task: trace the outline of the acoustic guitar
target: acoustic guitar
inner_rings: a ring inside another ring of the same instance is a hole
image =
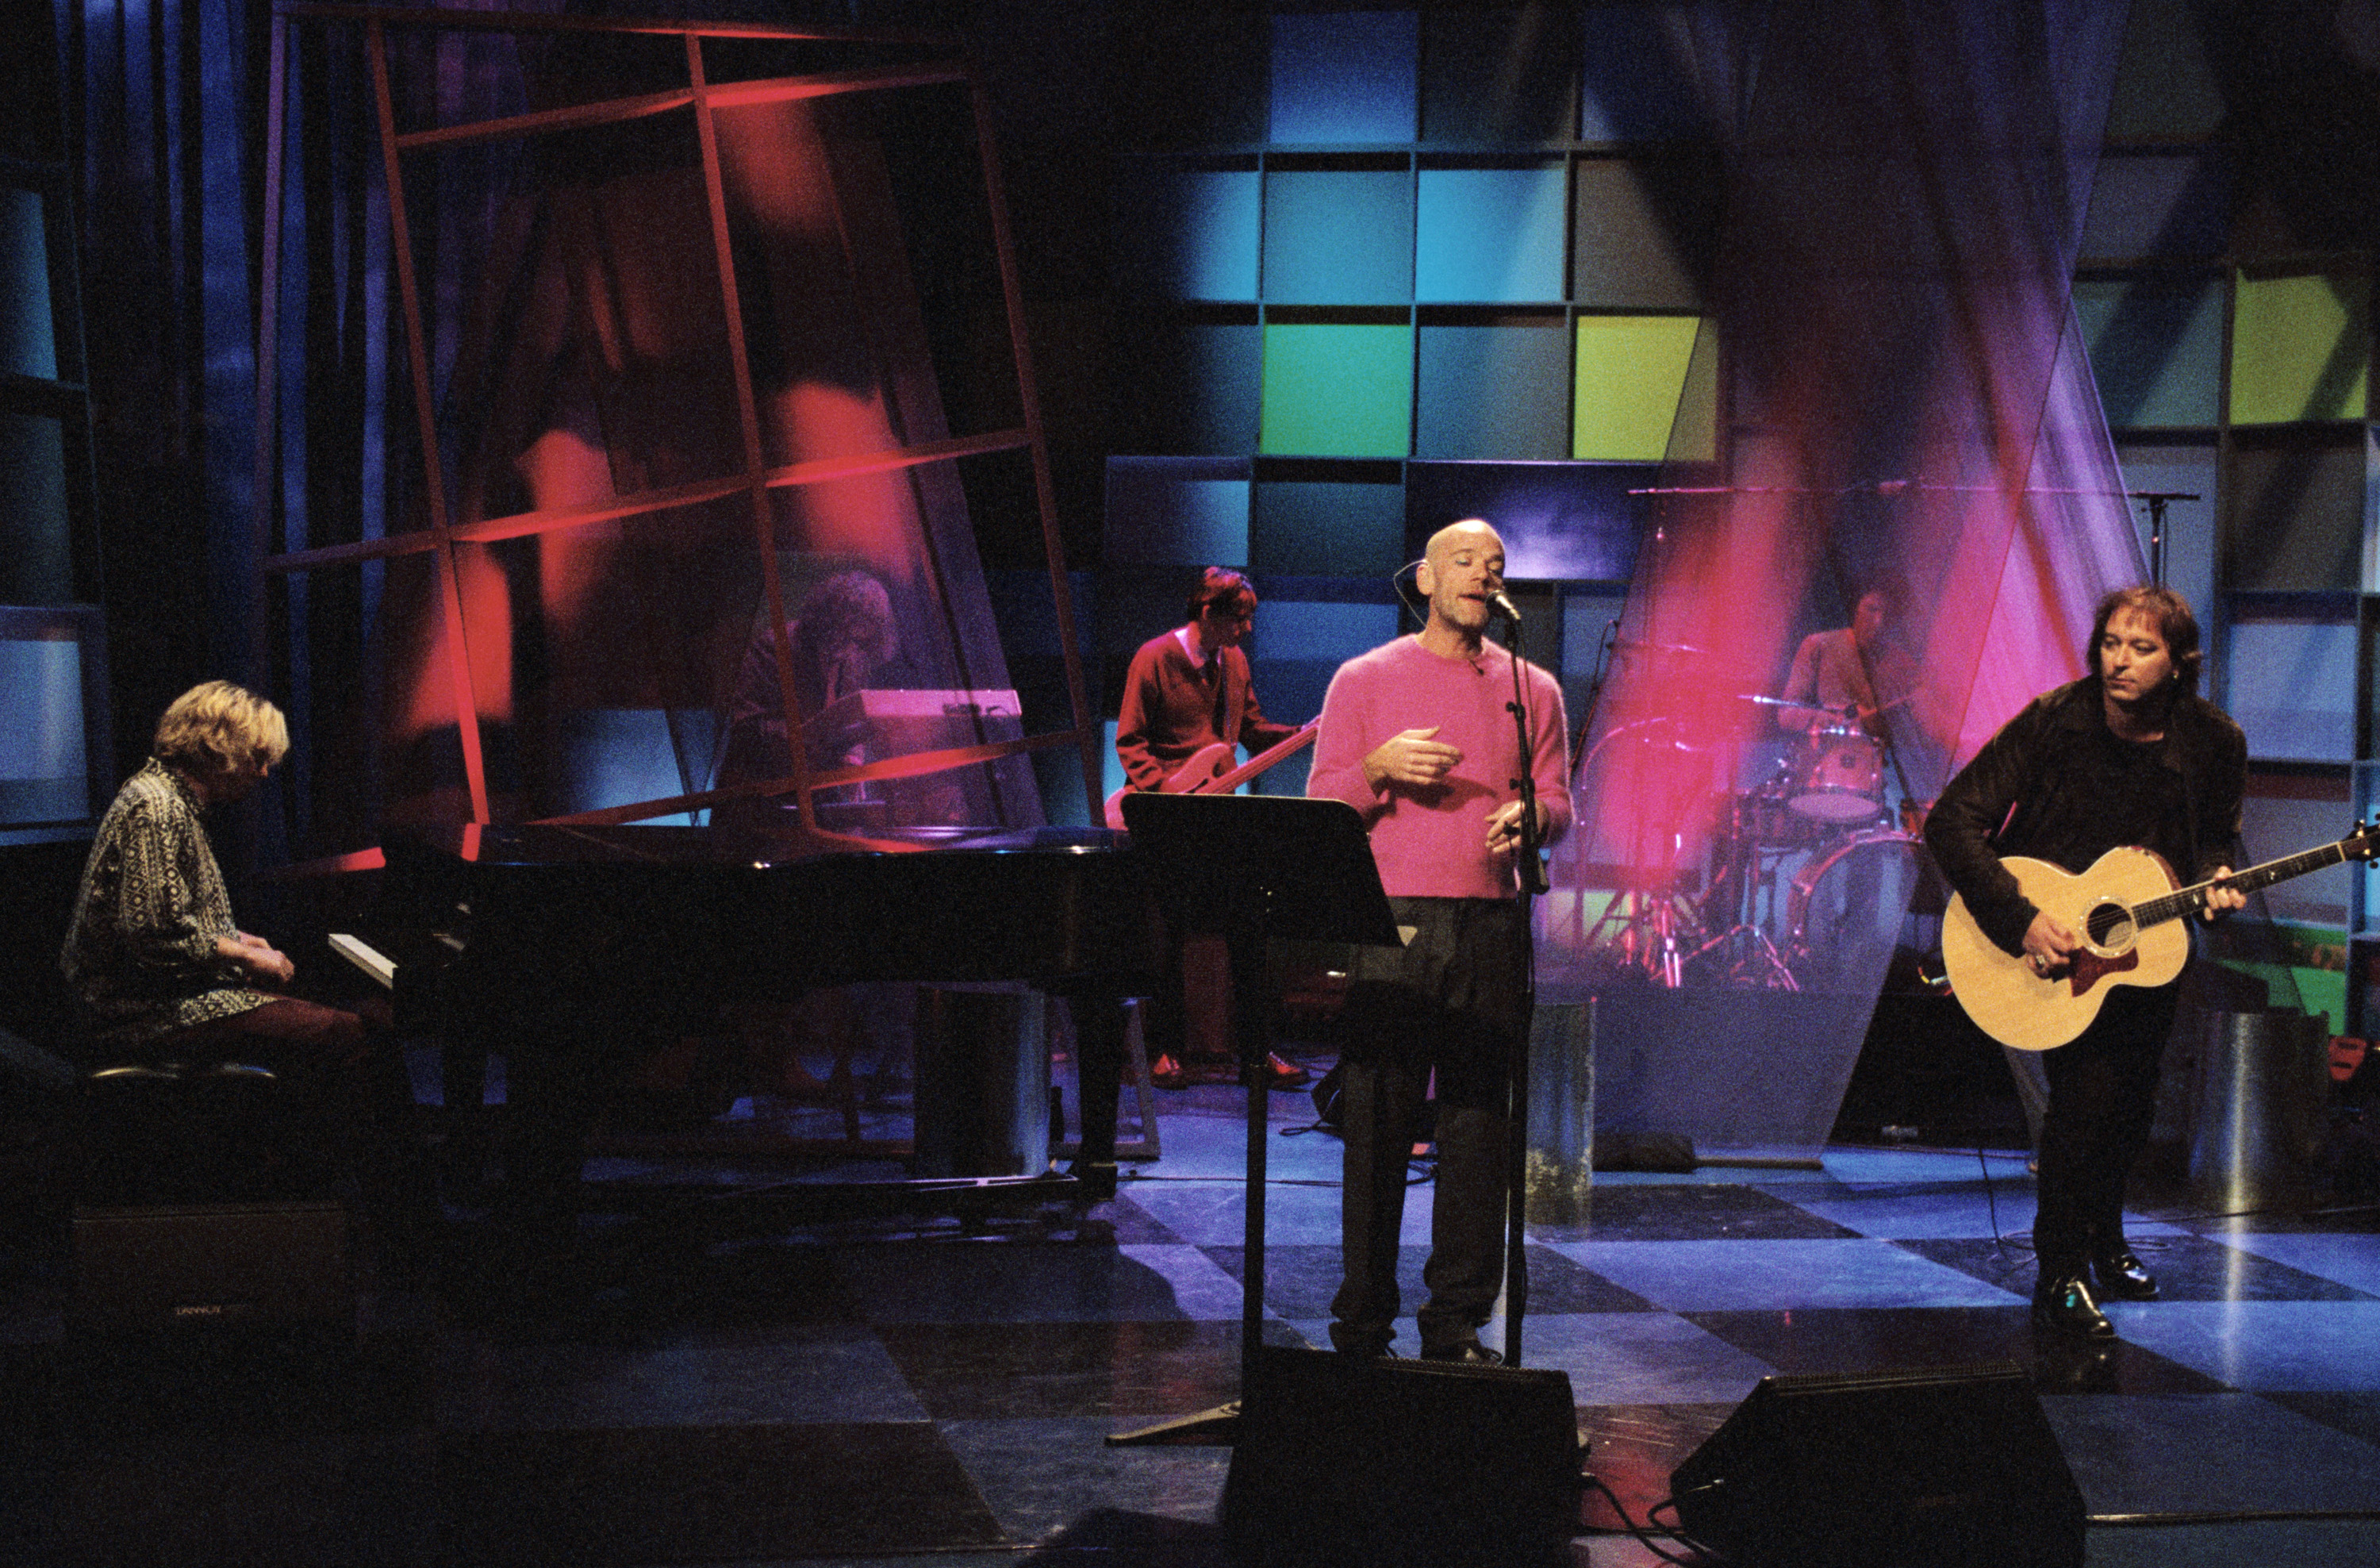
[[[1983,933],[1959,895],[1950,900],[1942,926],[1943,960],[1952,991],[1973,1023],[1998,1042],[2020,1050],[2043,1051],[2068,1043],[2090,1027],[2112,985],[2159,986],[2177,978],[2190,953],[2187,928],[2177,922],[2204,909],[2213,881],[2180,888],[2163,857],[2141,847],[2112,848],[2079,876],[2043,860],[2015,856],[2001,859],[2028,900],[2084,935],[2067,967],[2046,976],[2036,973],[2024,956],[2005,952]],[[2380,824],[2363,826],[2341,841],[2233,873],[2223,881],[2245,893],[2345,861],[2370,859],[2380,847]]]
[[[1235,768],[1232,762],[1236,749],[1231,743],[1216,742],[1199,749],[1159,784],[1160,793],[1228,793],[1311,743],[1318,728],[1318,718]],[[1124,830],[1121,801],[1129,791],[1128,787],[1112,792],[1104,804],[1105,819],[1111,829]]]

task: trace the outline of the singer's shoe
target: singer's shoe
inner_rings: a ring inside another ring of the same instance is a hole
[[[2129,1247],[2119,1246],[2116,1250],[2096,1255],[2092,1258],[2092,1270],[2097,1285],[2097,1293],[2102,1298],[2132,1301],[2155,1300],[2159,1295],[2158,1282]]]
[[[2035,1327],[2081,1339],[2103,1340],[2115,1338],[2115,1328],[2097,1305],[2087,1280],[2081,1273],[2044,1277],[2036,1285],[2032,1303],[2032,1319]]]
[[[1424,1345],[1420,1358],[1430,1361],[1448,1362],[1475,1367],[1490,1367],[1501,1365],[1501,1357],[1499,1353],[1486,1346],[1475,1336],[1467,1339]]]

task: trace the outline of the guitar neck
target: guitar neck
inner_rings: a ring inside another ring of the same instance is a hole
[[[1309,722],[1289,736],[1232,770],[1193,785],[1186,793],[1229,793],[1241,784],[1256,776],[1313,741],[1318,729],[1318,719]]]
[[[2324,845],[2230,874],[2221,884],[2249,893],[2348,859],[2345,842]],[[2133,906],[2132,913],[2137,926],[2144,928],[2203,911],[2215,881],[2209,880]]]

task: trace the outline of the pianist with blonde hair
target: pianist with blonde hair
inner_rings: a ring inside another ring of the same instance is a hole
[[[89,1040],[115,1061],[236,1061],[274,1072],[294,1104],[293,1123],[311,1134],[291,1157],[347,1163],[360,1186],[364,1214],[390,1252],[426,1244],[437,1210],[424,1168],[408,1144],[409,1085],[393,1039],[367,1028],[358,1015],[287,994],[297,968],[285,953],[237,927],[206,825],[206,811],[247,796],[288,753],[286,720],[273,703],[232,683],[210,680],[181,694],[158,722],[149,760],[121,788],[100,825],[86,864],[60,966],[82,1005]]]

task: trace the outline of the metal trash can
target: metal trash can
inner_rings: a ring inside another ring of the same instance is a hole
[[[2210,1013],[2200,1044],[2191,1117],[2190,1186],[2193,1201],[2216,1214],[2303,1205],[2312,1197],[2313,1172],[2324,1144],[2325,1105],[2329,1091],[2326,1015],[2277,1011]]]
[[[1587,1220],[1591,1186],[1594,1118],[1593,1037],[1595,1002],[1538,1005],[1531,1023],[1525,1163],[1524,1217],[1530,1223],[1579,1224]]]

